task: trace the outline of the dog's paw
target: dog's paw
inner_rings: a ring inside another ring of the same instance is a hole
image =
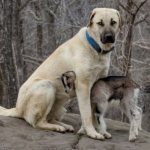
[[[66,132],[66,129],[62,126],[57,125],[54,130],[60,132]]]
[[[94,133],[88,133],[87,135],[91,138],[99,140],[105,140],[105,137],[101,134],[96,132]]]
[[[111,139],[112,137],[112,136],[109,132],[105,132],[104,134],[103,132],[103,136],[107,139]]]
[[[85,131],[83,127],[81,127],[77,133],[77,134],[81,135],[85,134]]]
[[[70,125],[68,125],[65,127],[67,131],[74,132],[74,127]]]

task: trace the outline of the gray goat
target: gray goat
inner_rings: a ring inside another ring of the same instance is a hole
[[[91,90],[91,104],[93,115],[93,123],[95,127],[104,137],[105,138],[111,138],[111,134],[107,132],[107,127],[104,118],[105,113],[107,109],[109,103],[113,100],[119,100],[121,109],[126,115],[129,119],[130,125],[129,137],[129,141],[135,141],[138,135],[138,130],[141,130],[142,112],[141,108],[137,106],[137,100],[139,92],[139,88],[138,87],[132,80],[127,77],[123,76],[108,76],[108,77],[101,79],[97,80],[94,84]],[[66,93],[73,91],[75,92],[75,88],[74,84],[76,77],[75,73],[72,71],[68,71],[62,75],[61,79],[65,89]],[[85,131],[83,125],[77,133],[84,134]]]

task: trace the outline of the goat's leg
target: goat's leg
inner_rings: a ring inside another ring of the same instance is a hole
[[[138,126],[138,128],[141,132],[142,128],[141,126],[142,124],[142,109],[140,107],[136,106],[138,111],[139,111]]]
[[[135,131],[136,130],[135,127],[135,122],[133,112],[131,108],[130,107],[130,103],[128,98],[127,100],[124,96],[124,98],[121,102],[120,105],[122,110],[126,115],[129,119],[130,123],[129,137],[129,141],[135,141],[136,140],[136,136]]]
[[[121,101],[120,105],[122,109],[129,119],[130,123],[129,139],[129,141],[135,141],[136,139],[137,134],[138,136],[138,130],[140,126],[141,122],[141,114],[137,107],[136,102],[134,98],[134,91],[131,90],[133,89],[128,89],[125,94],[125,95]]]
[[[108,131],[107,133],[107,126],[105,121],[104,118],[105,113],[107,109],[108,103],[107,101],[103,101],[105,102],[98,103],[97,106],[99,110],[100,114],[98,120],[99,118],[99,122],[100,124],[98,128],[99,132],[106,138],[108,139],[113,137],[111,135]]]

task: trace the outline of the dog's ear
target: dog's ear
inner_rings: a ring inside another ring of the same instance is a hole
[[[88,27],[92,26],[93,22],[93,19],[96,13],[97,12],[93,11],[92,12],[90,16],[89,23],[88,21],[87,27]]]
[[[121,16],[118,10],[117,13],[119,20],[119,25],[120,31],[123,25],[123,21]]]

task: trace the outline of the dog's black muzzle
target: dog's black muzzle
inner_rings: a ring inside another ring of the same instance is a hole
[[[113,32],[106,32],[108,33],[103,33],[101,37],[101,42],[104,44],[110,43],[114,43],[115,41],[115,36]]]

